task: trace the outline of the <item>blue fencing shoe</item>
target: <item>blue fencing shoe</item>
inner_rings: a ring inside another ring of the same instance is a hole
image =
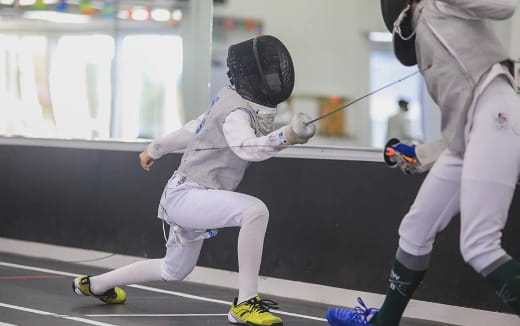
[[[362,299],[358,297],[358,301],[361,306],[358,306],[353,309],[341,308],[329,308],[326,314],[327,320],[331,326],[373,326],[369,321],[376,315],[379,310],[374,308],[367,308]]]

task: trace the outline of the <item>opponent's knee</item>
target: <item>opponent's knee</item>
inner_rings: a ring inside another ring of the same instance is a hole
[[[488,239],[476,239],[472,241],[465,240],[461,239],[460,246],[460,251],[463,258],[465,262],[469,264],[477,273],[480,273],[488,266],[499,258],[505,255],[505,252],[501,246],[499,242]]]

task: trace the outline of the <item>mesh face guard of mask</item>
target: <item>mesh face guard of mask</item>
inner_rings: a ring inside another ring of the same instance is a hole
[[[294,87],[294,69],[292,59],[289,52],[282,42],[273,36],[266,35],[261,36],[229,46],[227,64],[229,69],[228,73],[231,83],[242,97],[248,100],[264,106],[274,107],[288,98],[291,94]]]

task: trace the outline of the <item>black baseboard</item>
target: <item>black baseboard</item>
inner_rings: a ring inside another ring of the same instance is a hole
[[[265,202],[270,211],[270,221],[265,243],[261,274],[266,276],[384,294],[390,267],[397,247],[399,223],[413,201],[424,176],[408,177],[377,162],[275,158],[252,164],[237,191],[256,196]],[[158,160],[149,174],[140,169],[136,152],[0,145],[1,217],[0,236],[151,258],[160,257],[165,253],[161,222],[156,218],[157,206],[164,185],[180,161],[180,154],[172,154]],[[459,250],[458,234],[459,224],[456,220],[438,236],[432,258],[432,266],[414,298],[441,303],[497,311],[509,311],[496,296],[494,290],[462,260]],[[237,271],[236,242],[238,229],[224,229],[215,239],[206,240],[198,265],[202,266]],[[510,217],[502,243],[512,256],[520,257],[520,245],[514,234],[520,232],[520,219],[514,218],[519,214],[520,199],[517,193],[510,211]]]

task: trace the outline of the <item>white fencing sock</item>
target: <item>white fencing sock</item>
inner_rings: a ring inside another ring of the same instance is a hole
[[[162,280],[161,276],[161,272],[163,259],[148,259],[128,265],[94,277],[90,277],[90,288],[93,293],[98,294],[102,294],[109,289],[118,286]]]

